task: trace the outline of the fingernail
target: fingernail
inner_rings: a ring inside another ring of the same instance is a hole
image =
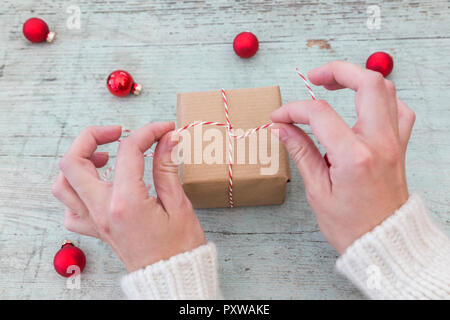
[[[313,76],[313,74],[317,73],[322,67],[322,66],[318,67],[317,67],[310,70],[307,75],[309,79]]]
[[[173,128],[175,128],[175,122],[173,121],[167,121],[166,123],[172,127]]]
[[[121,133],[122,131],[122,127],[119,125],[107,125],[102,127],[102,132],[105,134],[115,137],[120,138]]]
[[[116,129],[122,129],[122,126],[120,125],[108,125],[104,127],[107,127],[105,128]]]

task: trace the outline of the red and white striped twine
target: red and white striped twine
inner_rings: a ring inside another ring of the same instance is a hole
[[[312,100],[316,100],[315,94],[313,92],[307,80],[300,72],[298,68],[296,68],[296,70],[298,74],[304,82],[304,83],[310,94],[312,98]]]
[[[234,205],[233,198],[233,182],[232,177],[233,177],[232,173],[233,153],[233,138],[231,134],[232,126],[231,128],[231,123],[229,117],[229,110],[227,97],[224,89],[222,87],[221,91],[224,103],[226,120],[227,122],[228,146],[229,163],[228,164],[229,187],[228,193],[229,201],[229,206],[231,209]]]
[[[225,90],[221,89],[224,104],[226,123],[207,121],[200,121],[191,123],[175,130],[178,133],[196,126],[211,125],[225,127],[227,131],[228,139],[228,174],[229,178],[228,193],[229,207],[234,208],[233,193],[233,138],[240,139],[245,138],[254,133],[260,130],[268,128],[273,126],[273,123],[269,123],[250,129],[246,133],[239,135],[232,134],[232,128],[229,116],[229,108],[227,96]],[[311,88],[307,80],[300,72],[298,68],[295,69],[297,73],[303,81],[311,96],[312,100],[316,100],[316,97]],[[113,167],[109,167],[103,174],[104,180],[107,180],[109,175],[113,172]],[[123,129],[123,135],[128,136],[131,131],[127,129]],[[150,154],[144,154],[144,157],[153,157],[154,152],[150,149]],[[120,138],[117,142],[121,142]]]

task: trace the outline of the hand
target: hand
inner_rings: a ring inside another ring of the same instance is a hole
[[[95,152],[97,146],[118,140],[122,131],[121,126],[92,127],[85,129],[76,139],[65,156],[60,161],[60,173],[52,189],[53,194],[67,207],[65,217],[65,226],[68,230],[102,239],[110,245],[130,272],[183,252],[187,252],[206,243],[204,233],[190,202],[186,196],[177,175],[177,166],[171,160],[171,150],[177,143],[176,135],[172,136],[174,127],[174,123],[151,123],[143,127],[122,141],[119,146],[113,183],[100,180],[96,168],[104,166],[108,160],[108,153]],[[144,169],[144,152],[158,141],[153,160],[153,177],[157,198],[151,197],[143,181]]]
[[[307,199],[316,215],[319,226],[325,237],[334,248],[341,254],[356,240],[378,225],[406,202],[409,196],[407,186],[405,170],[405,153],[415,119],[415,114],[404,103],[397,99],[394,84],[376,72],[368,70],[347,62],[335,61],[313,70],[307,75],[314,85],[321,85],[330,90],[349,88],[356,91],[355,100],[357,121],[351,129],[326,101],[298,101],[289,103],[272,113],[272,121],[276,123],[275,128],[279,129],[279,138],[284,143],[297,166],[304,181]],[[313,142],[303,131],[292,123],[307,124],[318,141],[326,149],[330,168]]]

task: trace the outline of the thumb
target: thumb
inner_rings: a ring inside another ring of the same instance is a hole
[[[179,138],[178,134],[173,131],[165,134],[160,140],[155,150],[153,162],[153,173],[154,185],[157,195],[163,206],[169,214],[181,212],[186,206],[190,206],[190,202],[185,194],[178,176],[178,168],[177,164],[173,162],[172,155],[172,150],[177,146]]]
[[[296,165],[304,181],[305,189],[311,191],[317,189],[318,186],[321,191],[330,189],[329,171],[325,161],[322,157],[318,149],[310,137],[301,129],[293,124],[279,123],[275,123],[272,129],[275,134],[285,146]]]

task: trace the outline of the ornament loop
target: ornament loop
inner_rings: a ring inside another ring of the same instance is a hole
[[[67,244],[72,244],[73,246],[73,242],[70,240],[66,239],[62,242],[61,247],[62,247]]]

